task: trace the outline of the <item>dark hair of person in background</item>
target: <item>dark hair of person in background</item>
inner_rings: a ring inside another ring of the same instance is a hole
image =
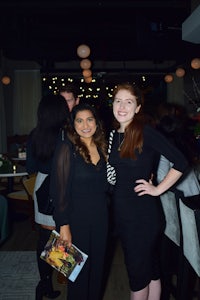
[[[38,107],[37,117],[38,119],[36,127],[33,131],[32,138],[32,143],[33,155],[42,161],[47,160],[52,157],[56,144],[58,138],[58,134],[61,128],[65,126],[69,120],[69,110],[65,100],[61,95],[45,95],[41,100]]]
[[[76,149],[84,159],[87,163],[91,163],[91,160],[90,155],[88,149],[85,144],[81,141],[80,135],[78,135],[74,128],[73,123],[74,125],[74,120],[78,112],[81,111],[87,110],[91,111],[91,112],[94,117],[96,121],[97,127],[96,131],[93,137],[94,142],[97,146],[100,151],[101,151],[104,158],[107,159],[107,144],[106,142],[104,129],[101,120],[100,120],[96,110],[93,107],[86,103],[81,103],[83,104],[76,105],[73,109],[71,113],[71,120],[72,118],[71,125],[72,123],[71,128],[69,126],[68,131],[68,136],[69,138],[75,146]]]
[[[190,165],[194,165],[194,160],[197,154],[197,150],[195,144],[195,138],[191,132],[190,131],[189,125],[188,118],[180,118],[179,116],[175,115],[166,115],[161,118],[157,128],[161,133],[167,137],[169,141],[175,145],[185,156],[190,164]]]
[[[57,142],[63,138],[63,128],[69,123],[70,115],[68,106],[63,96],[50,94],[43,96],[39,103],[37,113],[37,123],[35,128],[31,132],[28,139],[27,148],[27,152],[26,169],[29,174],[37,173],[37,175],[34,189],[35,191],[33,196],[34,200],[34,204],[35,222],[39,225],[38,228],[39,232],[37,246],[36,250],[37,254],[37,261],[40,279],[36,287],[36,300],[42,300],[44,296],[53,299],[60,295],[60,291],[54,290],[52,280],[53,268],[50,266],[39,257],[44,248],[50,236],[52,230],[55,229],[55,223],[52,215],[48,215],[40,212],[38,204],[39,199],[37,192],[42,189],[42,199],[48,203],[49,193],[49,177],[51,170],[52,161]]]
[[[59,93],[66,92],[68,93],[72,93],[74,97],[74,98],[78,98],[79,94],[79,90],[77,85],[74,83],[69,83],[71,82],[67,83],[65,86],[61,86],[59,89]]]

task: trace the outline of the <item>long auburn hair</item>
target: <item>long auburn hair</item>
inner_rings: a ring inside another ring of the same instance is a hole
[[[140,154],[142,152],[143,142],[144,117],[143,113],[142,112],[142,107],[144,100],[143,94],[141,89],[137,86],[129,83],[122,83],[117,85],[114,89],[113,94],[113,102],[119,90],[125,90],[131,93],[131,95],[136,96],[137,106],[141,105],[141,109],[140,109],[139,113],[135,114],[133,119],[130,123],[125,129],[124,135],[124,139],[120,152],[120,157],[136,159],[136,152],[137,150]],[[120,125],[118,121],[115,118],[114,123],[114,125],[115,129],[119,129]]]
[[[81,111],[90,111],[95,119],[96,123],[96,131],[93,136],[93,141],[97,147],[101,152],[106,162],[107,160],[107,142],[105,136],[105,132],[104,128],[95,108],[86,103],[82,103],[77,105],[72,109],[71,116],[71,125],[68,131],[68,136],[71,141],[75,146],[75,150],[80,153],[80,154],[84,159],[86,163],[90,163],[92,162],[90,156],[87,146],[85,144],[80,138],[74,127],[74,123],[77,113]]]

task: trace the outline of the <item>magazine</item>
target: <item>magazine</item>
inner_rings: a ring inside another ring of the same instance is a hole
[[[59,233],[54,230],[51,233],[50,237],[45,247],[40,256],[40,258],[44,260],[54,268],[58,271],[60,272],[70,280],[73,282],[75,281],[77,277],[84,265],[88,257],[88,255],[83,252],[79,249],[73,244],[70,248],[63,246]]]

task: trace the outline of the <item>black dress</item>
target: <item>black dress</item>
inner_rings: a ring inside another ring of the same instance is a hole
[[[114,211],[117,231],[121,241],[124,252],[127,269],[129,277],[130,285],[132,291],[137,291],[142,289],[149,284],[151,280],[155,280],[159,278],[158,260],[158,256],[157,252],[161,235],[164,229],[165,221],[159,197],[154,197],[149,195],[139,196],[134,192],[135,180],[142,179],[149,180],[157,165],[161,153],[174,163],[174,168],[183,172],[188,164],[183,155],[160,134],[149,126],[144,126],[144,141],[143,148],[141,153],[136,153],[137,159],[135,160],[127,158],[120,158],[120,152],[118,151],[119,143],[119,133],[115,132],[113,137],[113,141],[111,151],[109,158],[109,163],[115,168],[116,174],[116,184],[114,188]]]
[[[74,151],[73,146],[68,142],[62,142],[57,148],[54,159],[51,177],[51,195],[53,198],[55,206],[54,217],[58,231],[61,225],[69,224],[72,235],[72,242],[83,251],[88,254],[88,259],[78,277],[74,283],[69,282],[68,287],[68,300],[98,300],[100,297],[100,292],[103,273],[103,268],[107,237],[108,217],[107,181],[106,176],[106,163],[102,156],[97,164],[87,163],[84,160],[78,153]]]

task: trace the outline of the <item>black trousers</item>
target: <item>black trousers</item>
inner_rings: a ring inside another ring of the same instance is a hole
[[[78,225],[72,225],[71,228],[73,240],[76,246],[88,254],[88,258],[83,268],[77,278],[75,282],[68,281],[68,291],[67,300],[100,300],[102,294],[103,282],[102,282],[104,271],[104,263],[106,247],[107,237],[107,223],[102,220],[102,224],[95,224],[92,226],[87,226],[86,224]]]
[[[37,252],[36,250],[37,256],[37,260],[38,268],[41,280],[44,280],[51,277],[52,276],[53,268],[43,260],[40,257],[42,251],[43,251],[46,244],[50,236],[51,232],[51,230],[45,229],[40,226],[39,231],[39,237],[37,245]]]

